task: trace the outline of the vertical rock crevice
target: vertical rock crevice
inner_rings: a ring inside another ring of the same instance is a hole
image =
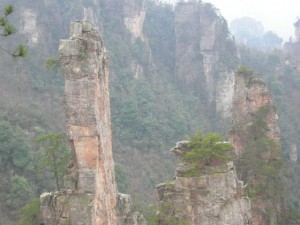
[[[211,4],[198,1],[190,1],[186,2],[180,2],[176,5],[174,14],[175,18],[176,59],[175,72],[177,86],[184,92],[190,92],[198,97],[202,108],[207,110],[205,114],[209,115],[216,114],[217,121],[215,126],[222,130],[230,124],[233,94],[234,76],[234,70],[238,63],[237,50],[234,40],[229,32],[226,20],[222,17],[217,9]]]

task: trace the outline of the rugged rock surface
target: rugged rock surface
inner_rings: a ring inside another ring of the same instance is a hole
[[[110,116],[110,106],[108,86],[108,67],[106,51],[104,47],[99,32],[92,27],[91,23],[84,21],[78,21],[71,24],[70,40],[61,40],[59,49],[60,55],[60,61],[64,71],[65,77],[65,111],[68,137],[72,146],[73,164],[74,168],[72,174],[74,182],[73,190],[62,192],[43,194],[41,197],[41,204],[43,219],[45,225],[63,224],[66,222],[72,225],[86,224],[101,225],[130,224],[144,224],[143,216],[132,212],[132,206],[129,196],[118,195],[116,185],[114,171],[114,162],[112,156],[112,146]]]
[[[254,131],[251,128],[251,126],[257,118],[256,114],[261,110],[267,113],[262,112],[260,113],[265,114],[260,119],[266,123],[267,127],[266,133],[269,138],[279,143],[280,135],[280,131],[278,125],[278,116],[275,105],[273,103],[271,93],[268,89],[264,80],[260,79],[262,78],[252,76],[252,71],[247,71],[251,74],[246,75],[242,72],[237,72],[235,75],[235,79],[233,107],[233,118],[232,125],[233,127],[230,134],[230,142],[233,146],[235,150],[237,155],[241,155],[248,141],[253,139],[255,135]]]
[[[133,39],[139,38],[144,39],[143,34],[142,32],[145,18],[146,11],[145,8],[145,0],[134,0],[136,1],[129,0],[125,0],[124,5],[123,11],[124,13],[124,23],[126,27],[131,33],[133,35]]]
[[[74,225],[80,225],[84,224],[87,225],[94,225],[93,220],[94,211],[93,209],[94,195],[87,193],[81,193],[77,191],[71,190],[67,190],[67,191],[44,193],[41,196],[41,201],[42,223],[45,225],[63,225],[67,224]],[[129,195],[119,193],[117,199],[117,205],[116,209],[117,215],[117,223],[111,223],[109,224],[126,225],[146,225],[146,222],[143,216],[139,212],[135,212],[133,208],[133,204]],[[99,224],[107,224],[102,222]]]
[[[118,208],[117,206],[118,214],[118,224],[121,225],[145,225],[147,224],[143,216],[143,215],[138,212],[135,212],[133,208],[133,204],[129,195],[119,193],[118,196]]]
[[[285,210],[285,206],[282,189],[282,182],[280,176],[280,162],[281,158],[280,153],[280,134],[278,124],[278,117],[275,106],[272,100],[272,96],[265,83],[261,78],[254,76],[253,71],[247,68],[241,67],[237,72],[235,76],[235,82],[233,108],[233,120],[232,129],[230,133],[230,142],[233,146],[238,156],[237,164],[240,163],[238,174],[248,186],[248,192],[252,194],[252,205],[251,209],[252,215],[252,220],[254,225],[267,225],[284,223],[283,221]]]
[[[284,45],[284,49],[286,53],[287,57],[288,56],[286,61],[285,63],[292,66],[295,69],[300,70],[300,30],[300,20],[299,18],[295,24],[294,23],[295,31],[295,35],[296,39],[294,42],[291,37],[290,41],[285,43]]]
[[[205,4],[200,1],[189,1],[187,2],[181,2],[176,5],[175,12],[175,25],[176,47],[176,79],[179,85],[183,90],[188,88],[193,91],[196,96],[206,96],[207,104],[212,106],[214,110],[220,114],[224,118],[231,118],[231,111],[233,93],[234,77],[233,71],[237,62],[237,54],[235,44],[228,30],[227,23],[214,6],[210,4]],[[231,57],[231,63],[229,59]]]
[[[188,169],[183,163],[177,168],[175,180],[168,183],[161,184],[157,186],[158,192],[160,209],[159,216],[160,219],[159,224],[166,224],[171,225],[172,223],[176,224],[203,225],[237,225],[250,224],[251,218],[250,208],[251,206],[250,201],[245,195],[243,182],[237,179],[236,172],[232,161],[216,166],[207,168],[206,172],[202,171],[200,176],[191,177],[183,176],[184,172]],[[181,142],[173,149],[176,154],[179,151],[185,151],[186,142]]]

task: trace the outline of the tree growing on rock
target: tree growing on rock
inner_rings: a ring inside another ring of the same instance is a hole
[[[224,162],[230,159],[228,152],[232,150],[232,146],[228,143],[223,141],[222,135],[217,133],[208,133],[203,136],[202,132],[199,131],[194,135],[189,138],[189,142],[186,146],[190,149],[184,153],[182,159],[184,161],[190,163],[193,167],[198,168],[205,166],[210,166],[217,162]]]
[[[60,178],[62,178],[65,173],[67,165],[70,160],[70,153],[68,144],[64,135],[55,133],[49,133],[51,134],[46,134],[38,136],[35,140],[38,145],[43,149],[43,155],[41,160],[40,165],[43,169],[48,169],[52,172],[55,179],[57,191],[58,190],[59,192],[60,188],[60,181],[59,183]]]

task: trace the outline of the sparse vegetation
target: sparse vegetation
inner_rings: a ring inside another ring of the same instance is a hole
[[[39,198],[35,198],[24,206],[20,211],[19,214],[20,212],[21,219],[15,224],[18,225],[39,225],[40,223],[39,219],[40,213],[40,200]]]
[[[185,162],[187,162],[192,165],[193,169],[190,170],[190,173],[195,173],[195,168],[200,168],[204,166],[209,166],[216,165],[231,159],[229,152],[232,150],[232,146],[230,144],[223,141],[222,135],[215,133],[208,133],[203,136],[201,131],[197,133],[189,138],[189,143],[187,144],[188,150],[183,154],[182,159]]]
[[[65,135],[61,134],[53,133],[51,134],[46,134],[38,136],[35,140],[35,141],[43,151],[43,155],[40,162],[40,166],[41,170],[45,170],[50,169],[51,173],[52,172],[55,179],[56,187],[59,192],[60,188],[60,181],[65,173],[66,169],[71,157],[70,152],[70,148],[66,139]]]
[[[237,75],[238,74],[243,75],[247,77],[249,77],[253,75],[253,69],[250,68],[246,66],[242,65],[236,70]]]
[[[163,202],[162,204],[159,208],[159,212],[157,216],[157,223],[155,224],[162,225],[188,225],[188,221],[187,218],[179,218],[175,216],[176,212],[175,205],[170,202],[166,201],[168,202]]]
[[[3,9],[3,13],[4,15],[0,17],[0,32],[1,30],[0,36],[5,37],[9,36],[15,33],[16,32],[16,28],[9,22],[8,17],[8,16],[14,12],[14,7],[11,5],[5,5]],[[0,45],[0,50],[13,57],[25,57],[28,53],[27,48],[22,44],[21,44],[12,52],[11,52],[5,48]]]

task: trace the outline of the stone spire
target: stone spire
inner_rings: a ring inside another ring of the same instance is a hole
[[[230,142],[234,148],[238,157],[236,161],[238,177],[246,183],[248,191],[252,196],[251,212],[253,225],[266,225],[280,223],[285,217],[285,202],[282,190],[283,186],[283,182],[280,177],[281,164],[280,145],[280,133],[278,123],[278,117],[271,93],[267,87],[266,83],[261,78],[254,76],[252,69],[241,66],[235,74],[235,82],[233,104],[233,111],[232,128],[230,134]],[[269,173],[265,173],[268,169]],[[274,185],[277,188],[273,189]]]
[[[295,36],[298,43],[300,40],[300,19],[299,19],[294,23],[295,31]]]
[[[92,27],[90,23],[83,21],[77,21],[71,24],[70,40],[61,40],[59,50],[61,63],[65,76],[65,111],[68,136],[71,143],[75,170],[76,190],[81,191],[95,193],[94,207],[93,224],[116,224],[116,216],[114,210],[116,206],[116,199],[117,195],[112,154],[111,126],[110,121],[110,107],[108,87],[108,67],[106,51],[104,47],[99,33]]]
[[[112,141],[110,115],[110,106],[108,84],[108,64],[107,55],[100,35],[98,31],[92,27],[91,23],[84,21],[75,21],[71,26],[70,39],[60,41],[59,51],[60,57],[60,61],[65,77],[65,116],[68,136],[72,149],[73,161],[73,167],[70,174],[65,180],[65,186],[68,190],[52,193],[45,193],[41,195],[41,214],[42,224],[47,225],[60,225],[64,224],[77,225],[146,225],[144,217],[139,213],[133,211],[133,205],[129,195],[117,193],[117,190],[114,171],[114,163],[112,155]]]
[[[276,111],[276,108],[273,102],[271,93],[267,87],[265,81],[258,77],[254,77],[252,74],[252,71],[248,71],[249,75],[246,75],[242,72],[237,72],[235,75],[235,80],[233,106],[233,112],[232,129],[230,133],[230,142],[233,146],[235,150],[237,155],[241,155],[244,150],[246,143],[250,140],[255,139],[256,132],[252,130],[252,125],[257,119],[257,113],[262,114],[260,119],[266,123],[266,136],[278,143],[279,143],[280,137],[280,132],[278,124],[278,115]]]

